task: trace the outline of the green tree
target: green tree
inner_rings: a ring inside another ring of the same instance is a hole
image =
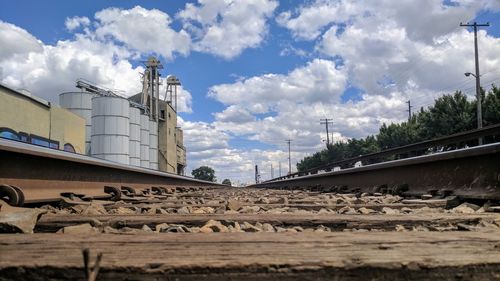
[[[384,124],[380,127],[379,132],[376,136],[369,136],[363,139],[351,139],[346,142],[339,142],[328,145],[328,148],[306,157],[296,164],[298,171],[302,171],[328,164],[334,162],[392,148],[462,132],[476,128],[477,124],[476,101],[469,102],[466,96],[462,92],[458,91],[451,95],[445,95],[437,99],[433,105],[426,109],[422,108],[407,122],[403,122],[398,124],[393,123],[389,125]],[[483,125],[486,126],[500,123],[500,88],[492,84],[492,88],[488,93],[482,92]],[[493,141],[495,137],[486,138],[487,143]]]
[[[417,122],[417,118],[415,114],[409,122],[404,122],[400,124],[396,124],[392,123],[388,126],[384,124],[380,127],[379,132],[380,133],[376,136],[378,145],[381,150],[402,146],[421,141],[422,139],[419,134],[419,128]]]
[[[500,88],[493,85],[492,88],[485,96],[482,100],[483,120],[483,125],[486,126],[500,123]]]
[[[226,185],[231,186],[232,184],[230,180],[231,179],[227,179],[227,178],[223,180],[222,183],[222,184]]]
[[[202,166],[198,168],[193,170],[191,174],[192,174],[195,179],[203,180],[208,181],[215,182],[216,180],[216,178],[215,173],[213,169],[207,166]]]
[[[421,109],[420,113],[418,114],[419,132],[421,139],[431,139],[473,129],[475,128],[475,106],[467,100],[466,96],[458,90],[454,95],[444,95],[436,100],[434,106],[429,107],[428,110]]]

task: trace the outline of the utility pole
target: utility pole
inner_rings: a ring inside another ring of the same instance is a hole
[[[407,109],[408,113],[408,120],[410,123],[411,117],[411,111],[412,105],[411,107],[411,102],[409,99],[406,103],[408,104],[408,111]]]
[[[333,124],[333,119],[327,118],[323,119],[320,119],[320,124],[325,124],[326,128],[327,141],[326,146],[328,150],[328,146],[330,142],[329,141],[329,135],[328,126],[329,124]]]
[[[258,165],[255,165],[255,182],[257,185],[260,181],[260,177],[258,169]]]
[[[283,176],[282,175],[281,170],[281,160],[279,163],[279,177]]]
[[[460,26],[465,27],[473,27],[474,29],[474,37],[475,59],[475,75],[473,75],[476,79],[476,87],[477,107],[477,125],[478,129],[482,128],[482,109],[481,104],[480,81],[479,63],[478,54],[477,31],[478,26],[479,27],[488,27],[490,23],[482,24],[477,24],[477,22],[472,23],[474,24],[468,24],[470,23],[464,24],[460,23]],[[482,145],[482,138],[479,138],[479,145]],[[466,76],[468,76],[467,73]]]
[[[273,166],[271,162],[271,179],[275,178],[274,177],[274,175]]]
[[[290,145],[292,140],[290,139],[286,140],[286,141],[288,144],[288,151],[289,157],[288,155],[289,166],[289,170],[288,174],[291,174],[291,152]]]

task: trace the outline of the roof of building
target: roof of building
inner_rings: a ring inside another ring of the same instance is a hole
[[[50,108],[51,107],[51,103],[41,98],[37,97],[33,95],[27,90],[18,90],[8,86],[2,83],[0,83],[0,88],[3,88],[8,90],[15,94],[16,94],[20,95],[45,106]]]

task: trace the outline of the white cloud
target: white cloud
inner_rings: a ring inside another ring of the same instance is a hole
[[[26,88],[38,96],[53,102],[58,102],[58,94],[65,91],[75,91],[75,79],[82,78],[111,89],[115,89],[128,95],[136,94],[140,89],[140,78],[139,73],[143,71],[142,67],[133,68],[127,59],[131,55],[127,50],[111,43],[95,41],[83,35],[79,35],[73,40],[58,41],[55,45],[42,45],[40,49],[19,55],[14,59],[8,59],[0,60],[0,66],[3,70],[2,82],[17,88]]]
[[[192,170],[204,165],[213,168],[219,182],[226,178],[232,179],[233,183],[246,184],[250,184],[254,183],[254,174],[255,164],[260,167],[262,179],[270,179],[270,165],[272,163],[275,170],[273,175],[278,176],[279,161],[282,163],[282,170],[283,176],[288,170],[288,154],[284,146],[274,150],[268,149],[238,149],[232,148],[229,144],[230,136],[225,132],[205,122],[197,122],[181,121],[184,133],[185,144],[187,148],[187,161],[188,165],[187,172],[189,176]],[[293,151],[292,156],[293,163],[305,156],[304,152]],[[297,171],[293,165],[293,171]]]
[[[444,35],[437,31],[430,42],[423,40],[417,35],[411,36],[406,28],[390,18],[381,18],[375,16],[364,18],[346,27],[342,33],[338,34],[335,25],[322,35],[317,47],[320,52],[329,56],[339,56],[343,59],[352,84],[371,94],[389,93],[388,84],[394,84],[399,91],[407,92],[408,88],[414,89],[438,91],[460,89],[452,87],[458,85],[457,81],[462,81],[464,72],[472,70],[474,61],[473,34],[465,29],[458,27],[459,18],[455,18],[456,28],[452,31]],[[480,51],[480,60],[483,72],[489,74],[483,78],[500,77],[500,69],[494,67],[498,64],[498,54],[500,50],[500,39],[489,36],[483,31],[479,31]],[[449,16],[454,19],[454,13]]]
[[[145,70],[142,66],[133,67],[130,61],[142,56],[127,45],[120,45],[102,36],[96,36],[92,30],[87,29],[82,33],[76,33],[73,39],[57,41],[55,45],[45,45],[23,29],[8,23],[0,22],[0,81],[13,87],[27,89],[36,95],[52,102],[58,103],[58,94],[68,91],[75,91],[75,81],[80,78],[90,81],[96,84],[113,90],[122,96],[131,96],[141,91],[142,87],[140,74]],[[178,90],[178,112],[191,112],[192,97],[190,93],[181,86]],[[161,91],[165,92],[165,86],[162,86]],[[81,18],[72,20],[82,22]],[[135,12],[141,9],[135,8]]]
[[[367,1],[357,0],[315,0],[299,7],[293,11],[285,11],[279,14],[276,20],[278,24],[290,30],[295,37],[302,40],[313,40],[322,34],[328,26],[342,24],[348,25],[374,17],[384,20],[394,20],[399,28],[403,28],[412,40],[430,42],[434,38],[451,32],[456,29],[459,21],[466,21],[470,19],[480,10],[489,10],[496,11],[500,10],[500,4],[497,0],[463,1],[451,1],[453,5],[446,4],[441,0],[423,0],[419,1],[407,0],[398,1],[396,6],[392,0],[371,0]]]
[[[161,55],[171,60],[176,52],[185,56],[189,53],[191,41],[189,34],[183,30],[178,32],[169,27],[172,21],[168,14],[156,9],[150,10],[137,6],[128,10],[116,8],[111,8],[105,9],[96,13],[95,18],[100,22],[94,33],[101,39],[110,36],[126,44],[131,48],[135,49],[143,53],[149,53],[153,52]]]
[[[66,18],[65,23],[66,28],[70,31],[72,31],[82,26],[84,27],[89,25],[90,23],[90,22],[89,18],[85,17],[81,17],[75,16],[76,17]]]
[[[434,99],[442,94],[454,91],[459,84],[466,87],[473,84],[473,79],[466,80],[462,73],[473,68],[473,33],[458,26],[459,22],[472,18],[476,12],[487,6],[487,2],[470,2],[454,7],[443,5],[440,1],[428,0],[422,1],[401,1],[401,5],[394,5],[393,1],[316,1],[301,7],[296,12],[286,11],[277,18],[279,24],[289,29],[297,40],[317,40],[315,50],[328,58],[341,59],[343,65],[340,69],[332,61],[325,59],[316,59],[285,74],[272,73],[241,79],[230,84],[215,85],[210,88],[209,96],[228,106],[224,111],[215,114],[214,128],[235,137],[251,140],[277,147],[277,151],[285,151],[284,139],[292,139],[292,150],[300,157],[292,159],[293,165],[304,156],[324,148],[325,128],[319,122],[320,118],[333,118],[334,124],[329,128],[335,140],[345,140],[353,137],[358,138],[377,133],[381,123],[399,122],[406,119],[406,101],[410,99],[415,108],[432,104]],[[479,35],[483,81],[489,81],[500,76],[498,53],[500,53],[500,39],[488,35],[482,30]],[[230,152],[242,155],[252,155],[261,166],[269,167],[268,162],[278,159],[286,160],[286,156],[272,156],[272,150],[243,149]],[[340,98],[348,85],[361,89],[359,96],[343,103]],[[230,116],[242,108],[252,115],[239,120],[221,117]],[[288,55],[294,46],[290,45],[282,52]],[[253,176],[253,167],[247,165],[247,173]],[[427,13],[414,13],[424,6]]]
[[[334,140],[339,141],[354,137],[363,137],[376,132],[381,124],[399,121],[406,116],[404,111],[406,96],[398,91],[387,95],[362,95],[360,101],[341,102],[340,97],[346,86],[346,76],[343,70],[337,69],[332,61],[316,59],[285,74],[270,74],[252,77],[230,84],[216,85],[211,88],[210,96],[229,106],[215,115],[216,121],[209,126],[212,131],[223,133],[241,148],[235,149],[228,146],[208,151],[204,149],[199,152],[190,153],[192,163],[197,164],[202,163],[213,167],[225,175],[238,174],[234,169],[241,169],[241,176],[232,176],[248,182],[253,181],[254,164],[258,164],[265,173],[264,178],[270,178],[270,162],[276,169],[281,161],[287,167],[287,152],[286,139],[292,139],[292,167],[305,156],[324,148],[326,137],[324,126],[320,124],[320,118],[334,118],[334,124],[329,128]],[[275,149],[253,149],[238,144],[239,138],[275,147]],[[207,133],[208,128],[196,130]],[[259,110],[255,110],[255,104],[260,105]],[[262,112],[268,112],[262,117]]]
[[[208,95],[225,104],[230,105],[238,104],[254,113],[265,113],[277,106],[280,101],[288,100],[292,100],[298,103],[309,103],[319,101],[334,101],[339,99],[345,87],[347,78],[343,70],[337,69],[334,62],[328,60],[316,59],[304,66],[297,68],[286,75],[280,74],[268,74],[260,76],[256,76],[231,84],[224,84],[211,87]]]
[[[289,29],[297,40],[316,40],[316,51],[331,58],[340,58],[344,64],[344,70],[348,75],[350,84],[370,95],[387,95],[394,91],[399,91],[409,98],[418,91],[430,94],[425,103],[431,102],[435,92],[455,90],[453,82],[463,81],[463,72],[471,70],[473,61],[472,34],[464,28],[459,27],[459,23],[470,21],[480,10],[500,11],[498,1],[492,0],[470,1],[453,1],[447,4],[440,0],[426,0],[418,1],[404,0],[395,5],[391,0],[372,1],[316,0],[305,4],[295,10],[282,12],[277,19],[279,24]],[[488,36],[483,31],[480,35],[480,60],[486,80],[500,76],[500,69],[493,67],[498,64],[499,39]]]
[[[231,59],[241,54],[244,49],[258,47],[264,39],[267,33],[268,29],[266,22],[278,5],[277,1],[269,0],[199,0],[198,5],[190,3],[186,4],[185,9],[179,12],[177,17],[183,20],[185,29],[190,31],[196,40],[194,44],[194,49],[201,52],[205,52],[217,55],[226,59]]]
[[[214,167],[219,180],[227,178],[253,183],[255,164],[259,165],[263,179],[269,178],[271,162],[276,172],[280,161],[285,172],[288,168],[286,139],[292,139],[292,166],[303,157],[324,147],[325,129],[319,122],[320,118],[333,118],[334,122],[330,129],[336,141],[376,133],[382,123],[404,121],[407,115],[405,102],[410,99],[415,107],[429,105],[440,94],[471,87],[467,92],[473,95],[474,80],[463,76],[464,72],[473,70],[473,38],[471,32],[458,26],[459,22],[465,22],[484,9],[499,11],[500,5],[496,0],[451,1],[455,6],[444,5],[442,0],[400,1],[396,5],[390,0],[370,1],[319,0],[307,1],[297,9],[281,13],[275,21],[290,31],[294,39],[312,41],[307,43],[279,42],[284,48],[280,55],[297,55],[311,60],[293,70],[241,78],[232,83],[213,85],[207,94],[226,107],[213,114],[214,122],[179,121],[185,132],[185,143],[188,154],[188,171],[205,164]],[[52,45],[44,44],[25,30],[0,20],[0,80],[15,87],[27,88],[37,95],[52,101],[57,101],[57,93],[74,89],[74,80],[81,77],[129,95],[139,92],[141,67],[130,64],[153,52],[171,60],[178,56],[188,56],[191,51],[208,53],[231,60],[247,49],[262,46],[268,35],[268,23],[277,7],[277,1],[200,0],[195,4],[188,4],[173,18],[160,10],[137,7],[130,9],[109,8],[98,12],[92,20],[81,17],[67,18],[66,27],[70,32],[85,27],[74,38],[59,41]],[[500,77],[500,40],[480,31],[479,44],[483,86]],[[191,112],[192,97],[188,90],[179,88],[179,111]],[[345,102],[344,90],[349,87],[360,88],[360,93]],[[176,19],[181,21],[182,28],[174,28]],[[306,49],[314,44],[313,51]]]
[[[244,123],[254,121],[255,117],[247,110],[238,106],[232,106],[226,107],[225,111],[214,113],[216,120],[220,121],[225,122]]]
[[[347,20],[358,11],[358,7],[353,3],[356,1],[322,0],[318,0],[308,5],[304,5],[300,7],[293,13],[290,11],[281,12],[276,19],[278,24],[290,30],[294,37],[303,40],[312,40],[319,36],[324,28],[334,22],[343,22]]]
[[[12,60],[14,55],[18,55],[22,56],[31,52],[38,52],[42,50],[42,43],[29,33],[27,31],[12,24],[4,22],[0,20],[0,60],[5,60],[11,58]]]

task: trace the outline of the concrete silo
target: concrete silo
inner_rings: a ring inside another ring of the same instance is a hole
[[[141,145],[141,138],[140,109],[135,107],[129,107],[129,122],[130,128],[129,151],[129,161],[130,165],[137,166],[141,165],[140,153]]]
[[[129,101],[125,98],[114,96],[97,96],[92,99],[92,117],[91,140],[91,156],[124,164],[129,164],[130,138],[129,105]]]
[[[149,132],[149,116],[141,113],[140,118],[140,131],[141,129],[140,136],[140,163],[141,167],[146,168],[150,168],[150,164],[149,141],[150,137]]]
[[[61,107],[66,109],[75,114],[85,119],[86,124],[85,133],[85,154],[90,155],[91,141],[91,131],[92,123],[91,119],[92,115],[92,98],[98,95],[88,92],[66,92],[59,95],[59,103]]]

